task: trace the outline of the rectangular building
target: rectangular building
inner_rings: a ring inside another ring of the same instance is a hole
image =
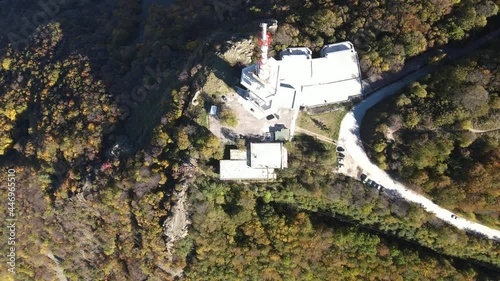
[[[244,150],[230,150],[230,160],[220,160],[220,180],[272,180],[276,179],[275,169],[280,169],[287,168],[287,151],[282,143],[250,143],[250,153]]]

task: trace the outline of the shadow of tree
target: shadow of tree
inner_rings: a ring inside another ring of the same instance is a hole
[[[316,126],[323,131],[329,131],[328,127],[321,121],[320,121],[315,118],[310,117],[313,122],[315,126]]]
[[[311,136],[303,134],[298,134],[295,138],[296,145],[298,149],[304,153],[305,155],[318,154],[325,153],[327,150],[326,146],[322,142]]]
[[[236,133],[232,130],[228,128],[222,127],[221,130],[222,135],[227,139],[234,141],[235,140],[238,138],[238,134]]]

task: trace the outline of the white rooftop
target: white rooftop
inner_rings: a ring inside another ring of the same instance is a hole
[[[265,80],[260,79],[257,74],[259,68],[258,64],[254,64],[244,68],[242,71],[242,75],[240,80],[241,84],[251,91],[255,93],[259,93],[258,98],[265,99],[274,95],[278,86],[279,64],[275,59],[271,58],[267,61],[267,66],[270,70],[270,77]]]
[[[343,42],[334,44],[326,45],[320,50],[321,58],[312,58],[312,53],[310,49],[304,47],[296,48],[288,48],[281,53],[282,60],[277,61],[270,57],[266,65],[270,70],[270,77],[262,81],[256,74],[259,66],[257,64],[246,67],[242,72],[241,82],[248,90],[248,96],[243,98],[253,107],[258,107],[251,112],[258,118],[263,118],[268,115],[275,113],[279,108],[297,109],[301,106],[313,107],[347,100],[352,96],[362,95],[362,84],[358,56],[351,42]]]
[[[312,52],[309,48],[305,47],[300,47],[296,48],[287,48],[285,51],[281,52],[281,59],[283,60],[296,59],[311,59],[312,57]]]
[[[220,180],[267,180],[276,179],[275,169],[278,168],[280,169],[287,168],[287,152],[282,143],[250,143],[250,159],[247,158],[248,154],[243,150],[230,150],[230,154],[231,160],[220,160]]]
[[[220,160],[220,180],[263,180],[276,179],[276,175],[273,169],[255,169],[247,165],[247,160]]]
[[[295,103],[296,93],[297,90],[290,85],[281,84],[280,88],[275,97],[272,101],[272,107],[277,109],[281,108],[285,108],[290,109],[295,107]],[[299,90],[300,92],[300,87]]]
[[[340,83],[336,85],[341,85],[343,81],[353,80],[361,86],[360,72],[358,62],[357,54],[349,42],[340,43],[342,48],[336,47],[337,43],[323,47],[324,57],[301,60],[284,60],[280,61],[280,73],[279,78],[281,83],[285,83],[293,85],[308,86],[314,86],[323,84]],[[326,52],[330,50],[335,50],[331,52]],[[351,83],[347,87],[354,85]],[[354,88],[358,91],[358,86]],[[357,94],[361,94],[359,91]]]
[[[339,43],[331,44],[330,44],[323,46],[320,52],[320,54],[322,57],[327,56],[328,53],[336,52],[338,51],[354,49],[354,48],[353,44],[348,41],[347,41]]]
[[[300,102],[301,105],[310,107],[317,106],[323,104],[327,104],[345,101],[351,96],[354,96],[361,92],[361,85],[358,81],[353,79],[325,84],[321,84],[310,86],[304,86],[302,89],[302,93],[301,97],[303,98]]]
[[[250,166],[253,168],[278,168],[282,169],[287,167],[287,151],[284,147],[282,143],[251,143],[250,148]]]

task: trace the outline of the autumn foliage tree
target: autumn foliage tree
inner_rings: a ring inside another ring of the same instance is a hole
[[[365,136],[369,141],[367,148],[380,165],[417,188],[421,188],[438,203],[462,213],[476,217],[491,225],[499,225],[499,189],[497,172],[499,147],[498,122],[499,111],[495,104],[499,94],[498,71],[500,64],[495,49],[497,42],[478,51],[460,62],[443,67],[440,74],[414,83],[400,94],[391,99],[385,104],[380,104],[364,120],[376,120],[376,126],[366,126],[372,128],[371,133],[366,131]],[[387,139],[389,130],[394,140]]]

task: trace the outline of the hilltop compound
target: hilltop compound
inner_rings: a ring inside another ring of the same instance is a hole
[[[268,57],[267,51],[272,39],[267,30],[267,26],[264,22],[259,38],[259,43],[261,50],[261,58],[258,64],[254,64],[244,68],[242,72],[240,82],[247,90],[240,93],[242,106],[258,119],[277,113],[279,109],[290,109],[298,111],[299,107],[313,107],[346,101],[350,98],[362,94],[362,81],[358,56],[351,41],[325,45],[321,50],[319,58],[312,58],[312,51],[307,47],[289,48],[280,53],[281,60],[276,60]]]
[[[259,35],[260,59],[258,63],[246,67],[242,70],[240,82],[247,90],[240,89],[237,94],[231,94],[226,97],[226,105],[236,111],[240,123],[239,133],[253,131],[258,134],[275,134],[269,138],[278,141],[288,140],[292,138],[295,130],[295,124],[301,107],[314,107],[346,101],[352,97],[362,95],[362,81],[357,53],[352,43],[347,42],[325,45],[320,52],[320,57],[313,58],[311,49],[304,47],[289,48],[280,53],[280,60],[268,57],[268,49],[271,43],[271,35],[267,30],[267,24],[262,23],[262,30]],[[276,180],[276,169],[283,169],[287,167],[287,152],[282,143],[274,143],[251,143],[249,151],[231,150],[230,160],[220,160],[220,180]]]

